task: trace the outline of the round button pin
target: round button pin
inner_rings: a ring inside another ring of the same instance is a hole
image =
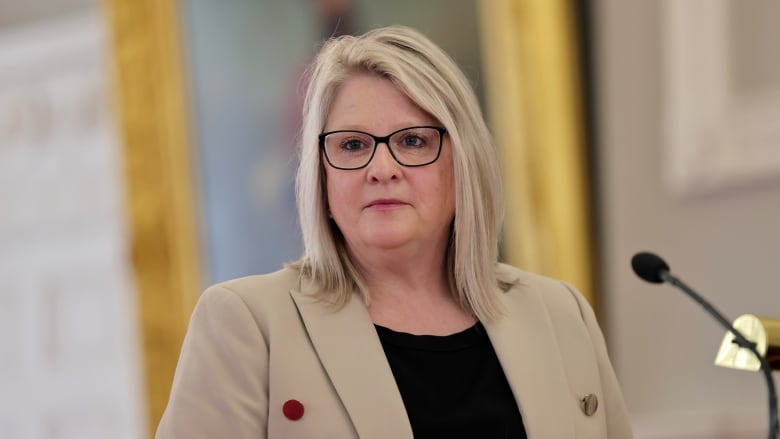
[[[580,404],[581,408],[583,412],[586,416],[591,416],[597,411],[598,405],[598,399],[596,395],[592,394],[587,394],[581,399]]]
[[[282,408],[284,416],[291,420],[299,420],[303,416],[304,412],[304,408],[303,404],[299,401],[294,399],[290,399],[284,403]]]

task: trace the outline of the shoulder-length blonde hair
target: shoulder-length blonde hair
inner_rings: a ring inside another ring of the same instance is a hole
[[[332,103],[341,84],[357,73],[372,73],[388,79],[422,109],[437,119],[446,129],[452,144],[455,185],[456,211],[446,257],[446,267],[451,289],[459,305],[483,321],[498,314],[502,311],[496,296],[499,285],[495,272],[498,255],[498,243],[503,217],[502,187],[495,150],[474,93],[466,78],[449,56],[422,34],[406,27],[394,26],[374,30],[360,36],[344,36],[325,42],[312,67],[304,105],[299,167],[296,182],[297,203],[304,245],[304,257],[293,264],[324,288],[322,294],[330,302],[340,306],[349,300],[353,292],[359,291],[367,305],[370,301],[370,296],[346,249],[344,239],[336,224],[329,218],[323,163],[317,137],[322,132]]]

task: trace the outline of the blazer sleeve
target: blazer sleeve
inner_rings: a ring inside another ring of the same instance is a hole
[[[268,390],[268,347],[255,319],[240,296],[228,289],[219,285],[204,291],[195,308],[183,345],[176,371],[168,405],[161,420],[155,437],[159,439],[236,438],[267,438]]]
[[[599,404],[605,411],[605,416],[607,424],[607,438],[630,439],[633,435],[628,413],[617,378],[608,356],[605,340],[592,308],[585,298],[570,285],[566,283],[566,286],[578,302],[582,317],[588,331],[597,360],[599,373],[604,394]]]

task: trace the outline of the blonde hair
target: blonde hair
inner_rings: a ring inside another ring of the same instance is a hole
[[[498,242],[503,219],[503,199],[499,168],[493,144],[473,91],[466,78],[449,56],[422,34],[406,27],[393,26],[374,30],[357,37],[343,36],[326,42],[319,53],[310,73],[304,108],[299,167],[296,182],[297,202],[304,245],[304,257],[292,264],[323,287],[322,295],[338,306],[345,304],[354,292],[359,292],[366,304],[370,303],[370,296],[357,269],[349,258],[342,234],[334,222],[329,220],[323,163],[317,137],[322,132],[332,103],[341,84],[356,73],[371,73],[388,79],[422,109],[437,119],[447,130],[452,146],[455,183],[456,211],[446,257],[446,267],[451,289],[460,306],[484,321],[502,312],[497,296],[499,284],[495,272],[498,255]]]

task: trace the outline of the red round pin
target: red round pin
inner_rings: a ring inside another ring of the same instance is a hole
[[[299,420],[303,416],[304,412],[304,408],[303,404],[299,401],[294,399],[290,399],[284,403],[282,408],[284,416],[291,420]]]

